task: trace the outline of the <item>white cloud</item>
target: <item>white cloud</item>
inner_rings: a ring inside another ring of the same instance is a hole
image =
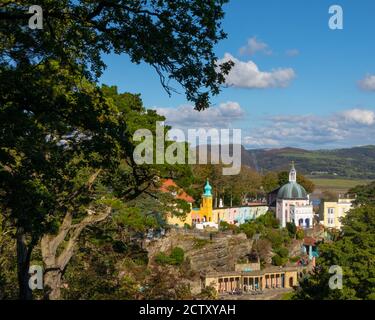
[[[369,91],[375,91],[375,75],[367,75],[366,77],[359,82],[359,86],[364,90]]]
[[[286,50],[285,54],[290,57],[298,56],[300,53],[298,49],[288,49],[290,50]]]
[[[353,109],[342,112],[342,116],[344,117],[346,121],[366,125],[371,125],[375,124],[375,112],[370,110],[356,109]]]
[[[267,55],[271,55],[273,53],[272,52],[267,44],[261,41],[258,41],[256,37],[251,37],[253,38],[248,39],[247,43],[245,46],[241,47],[239,51],[241,55],[253,55],[258,52],[261,52]]]
[[[245,113],[238,102],[229,101],[222,103],[218,107],[213,106],[203,111],[196,111],[192,105],[183,105],[176,108],[154,108],[160,115],[164,115],[166,118],[166,123],[176,128],[184,129],[189,128],[226,128],[231,127],[232,123],[243,118]]]
[[[295,71],[291,68],[283,68],[275,69],[269,72],[260,71],[258,67],[254,62],[250,60],[246,62],[241,61],[237,59],[227,52],[219,62],[220,63],[226,62],[230,60],[234,62],[235,64],[226,78],[226,84],[230,86],[242,88],[258,88],[265,89],[263,88],[282,87],[280,88],[287,87],[290,83],[295,77]]]
[[[252,129],[244,139],[245,146],[256,148],[263,147],[288,146],[306,148],[318,148],[326,146],[334,147],[363,144],[375,144],[375,112],[371,110],[357,109],[351,109],[325,116],[306,115],[288,116],[286,115],[267,117],[262,126]]]

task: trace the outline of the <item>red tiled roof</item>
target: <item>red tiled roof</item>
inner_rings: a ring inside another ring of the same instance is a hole
[[[167,180],[163,180],[162,185],[159,189],[163,192],[171,192],[170,187],[176,188],[178,193],[176,197],[178,199],[180,199],[190,203],[194,203],[194,199],[189,195],[181,188],[177,186],[175,182],[171,179],[165,179]]]
[[[304,245],[313,246],[315,246],[316,240],[315,238],[309,237],[305,237],[304,240]]]

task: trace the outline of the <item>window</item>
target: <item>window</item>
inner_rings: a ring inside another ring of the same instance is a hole
[[[334,208],[328,208],[328,214],[334,214]]]

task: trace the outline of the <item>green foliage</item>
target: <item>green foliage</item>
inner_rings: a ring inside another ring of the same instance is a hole
[[[364,205],[350,211],[343,220],[342,235],[338,240],[331,243],[326,243],[319,246],[319,250],[320,254],[317,260],[317,267],[312,275],[305,278],[301,284],[301,288],[296,295],[296,299],[370,299],[374,296],[375,290],[375,239],[374,235],[375,231],[375,207],[368,205]],[[343,290],[330,290],[328,283],[332,274],[328,273],[330,266],[337,265],[343,268]]]
[[[16,267],[17,263],[16,254],[16,246],[13,233],[11,228],[7,225],[6,221],[0,211],[0,300],[11,299],[16,299],[18,294],[17,281],[17,272]]]
[[[37,3],[49,14],[44,16],[45,26],[42,32],[31,32],[25,26],[29,20],[28,7],[34,3],[17,0],[3,4],[0,25],[0,36],[3,40],[0,49],[0,65],[13,64],[15,68],[24,68],[29,71],[42,60],[52,58],[74,68],[79,69],[81,73],[96,79],[100,76],[105,66],[102,59],[102,54],[112,52],[129,55],[131,61],[138,64],[144,62],[155,68],[160,77],[163,86],[169,94],[174,90],[168,85],[167,79],[177,81],[185,90],[187,99],[194,102],[198,110],[208,108],[210,94],[217,95],[220,91],[220,87],[224,82],[224,77],[234,63],[230,62],[223,63],[217,68],[217,58],[213,49],[213,45],[227,36],[221,28],[221,21],[224,15],[222,7],[226,1],[216,0],[210,2],[182,1],[153,1],[137,2],[124,0],[93,2],[81,0],[72,2],[65,0],[61,1],[41,0]]]
[[[296,233],[296,238],[297,240],[301,240],[304,239],[305,234],[303,229],[298,229]]]
[[[375,206],[375,181],[367,185],[361,185],[353,188],[349,190],[350,195],[351,194],[355,194],[357,197],[355,201],[356,204],[366,204],[370,205]]]
[[[207,245],[211,243],[212,242],[208,239],[194,238],[193,243],[193,248],[196,249],[201,249]]]
[[[276,254],[272,258],[272,264],[276,266],[281,266],[285,265],[288,260],[287,258],[284,258]]]
[[[184,251],[183,249],[179,247],[174,247],[176,248],[173,248],[170,255],[171,263],[171,264],[176,265],[180,265],[183,263],[184,259]]]
[[[199,299],[204,300],[217,300],[218,298],[218,293],[215,288],[211,286],[208,286],[204,288],[198,296]]]
[[[277,254],[282,258],[287,258],[289,254],[289,253],[288,249],[284,247],[281,247],[275,250],[276,255]]]
[[[286,227],[289,233],[290,237],[294,238],[295,237],[297,232],[297,228],[294,223],[287,222]]]
[[[176,248],[173,248],[170,254],[171,255],[168,255],[163,252],[158,253],[154,258],[156,263],[160,265],[174,265],[178,266],[182,264],[184,261],[184,251],[183,249],[179,247],[174,247]]]
[[[280,186],[279,184],[279,180],[278,176],[276,172],[267,172],[263,177],[263,179],[262,184],[265,192],[268,193],[274,190]]]
[[[192,188],[188,189],[188,193],[192,195],[199,205],[201,198],[201,192],[207,178],[209,178],[210,183],[213,187],[216,196],[222,199],[226,205],[233,204],[231,206],[242,205],[246,198],[255,197],[259,195],[263,195],[264,191],[261,189],[262,181],[260,174],[246,166],[242,166],[241,169],[240,174],[232,176],[226,176],[222,174],[223,166],[222,164],[215,165],[211,164],[204,165],[193,165],[193,175]],[[199,148],[197,152],[199,155]]]
[[[262,215],[258,218],[257,218],[256,222],[265,226],[266,227],[274,228],[278,228],[279,226],[279,222],[275,216],[274,212],[268,211],[266,214]]]
[[[235,233],[238,232],[239,228],[236,225],[228,223],[229,222],[224,221],[220,221],[219,227],[221,231],[228,231],[230,230]]]

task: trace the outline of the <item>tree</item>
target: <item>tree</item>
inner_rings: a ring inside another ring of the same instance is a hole
[[[342,235],[338,240],[331,243],[326,243],[319,246],[319,250],[320,254],[317,260],[317,266],[312,274],[301,283],[301,290],[297,291],[296,298],[300,299],[375,299],[375,254],[374,250],[375,246],[375,240],[374,236],[375,228],[375,210],[374,206],[364,205],[350,211],[343,219]],[[330,266],[341,266],[343,273],[343,286],[342,290],[332,290],[329,286],[329,279],[334,274],[329,273]]]
[[[59,61],[64,65],[71,66],[75,71],[78,67],[81,73],[97,78],[105,66],[100,55],[104,53],[128,54],[133,62],[138,64],[143,61],[153,67],[160,77],[161,83],[169,94],[175,90],[169,84],[170,79],[177,82],[185,89],[187,99],[194,102],[197,110],[208,108],[210,94],[217,95],[233,63],[229,62],[219,65],[213,50],[215,44],[227,36],[221,28],[221,21],[224,15],[222,7],[227,1],[223,0],[204,1],[166,0],[162,1],[144,0],[98,0],[94,1],[82,0],[75,1],[63,0],[41,0],[37,3],[43,10],[43,30],[32,30],[25,28],[31,15],[27,11],[34,2],[21,0],[5,1],[1,6],[0,18],[0,36],[3,40],[0,49],[0,65],[8,65],[11,60],[15,69],[22,68],[30,71],[40,62],[50,58]]]
[[[59,296],[58,284],[62,274],[73,253],[76,242],[84,227],[105,219],[111,212],[111,202],[116,195],[125,199],[133,199],[150,187],[159,171],[154,168],[136,167],[131,157],[134,146],[129,138],[134,128],[147,128],[161,118],[151,111],[146,112],[139,103],[139,97],[130,98],[125,109],[103,93],[95,84],[105,66],[101,58],[103,53],[128,54],[134,63],[146,62],[156,69],[164,88],[170,93],[172,89],[167,82],[173,79],[185,89],[187,99],[195,103],[195,108],[199,111],[208,107],[210,94],[217,95],[225,76],[233,64],[229,62],[219,66],[212,47],[225,36],[220,25],[224,0],[206,2],[186,1],[131,1],[125,0],[95,1],[41,0],[38,4],[43,8],[44,30],[30,30],[26,25],[29,18],[28,9],[34,2],[15,0],[2,3],[0,15],[0,138],[0,207],[16,229],[20,298],[31,299],[31,292],[28,286],[28,272],[32,251],[41,239],[44,263],[46,264],[46,284],[53,290],[48,294],[51,299]],[[103,196],[112,181],[118,185],[110,185],[116,194]],[[127,127],[125,117],[132,116],[133,126]],[[61,255],[56,256],[59,245],[65,245]],[[146,114],[149,120],[135,115]]]
[[[375,181],[367,185],[363,185],[357,186],[349,190],[348,193],[351,194],[356,195],[355,205],[356,204],[369,204],[374,206],[375,204]]]
[[[274,190],[280,186],[279,183],[279,179],[277,173],[273,172],[268,172],[263,176],[263,180],[262,184],[265,192],[268,193]]]
[[[0,203],[4,211],[9,213],[8,218],[16,229],[18,256],[18,275],[21,298],[31,298],[28,284],[28,274],[31,252],[40,241],[43,260],[45,267],[44,283],[47,288],[46,296],[51,299],[59,299],[61,277],[73,254],[81,232],[88,226],[104,220],[111,214],[124,210],[124,203],[135,199],[143,193],[157,190],[157,179],[174,171],[170,166],[145,165],[137,166],[132,156],[136,145],[132,140],[133,134],[137,128],[146,128],[155,132],[155,122],[164,119],[154,112],[145,110],[139,97],[126,94],[118,95],[116,88],[99,88],[78,78],[73,77],[57,64],[40,66],[41,77],[33,80],[29,79],[21,92],[12,92],[13,98],[3,105],[2,114],[15,115],[20,123],[18,130],[11,130],[15,124],[1,117],[3,133],[0,139],[4,152],[0,156],[2,167],[0,184],[1,194]],[[25,114],[22,92],[30,96],[34,93],[38,96],[38,90],[46,91],[43,100],[32,100]],[[168,205],[174,208],[173,199],[169,199]],[[43,111],[48,109],[52,109],[49,115]],[[51,90],[46,90],[46,83],[51,86]],[[24,74],[19,76],[26,78],[31,75]],[[8,98],[4,91],[3,96]]]

